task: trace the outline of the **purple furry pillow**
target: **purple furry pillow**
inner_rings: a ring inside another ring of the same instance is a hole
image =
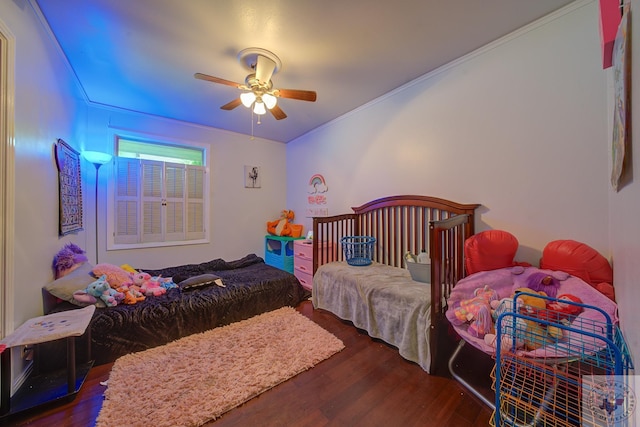
[[[56,279],[64,276],[75,270],[77,268],[88,261],[88,259],[85,255],[85,251],[78,246],[72,243],[67,243],[54,257],[52,265],[54,272],[54,276]]]

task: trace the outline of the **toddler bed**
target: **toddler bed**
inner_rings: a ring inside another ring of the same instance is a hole
[[[266,264],[262,258],[253,253],[241,259],[228,262],[222,259],[215,259],[208,262],[170,267],[157,270],[141,270],[153,276],[170,277],[180,286],[167,290],[164,295],[151,296],[132,305],[120,304],[113,307],[97,307],[90,323],[91,339],[91,352],[96,364],[112,362],[122,355],[143,350],[168,343],[181,337],[238,321],[285,306],[296,306],[310,295],[293,275]],[[78,303],[72,304],[74,290],[85,288],[94,279],[90,274],[93,268],[88,262],[77,269],[43,288],[43,301],[45,314],[78,308]],[[216,285],[212,278],[219,278],[225,287]],[[189,281],[192,287],[185,287]]]
[[[327,310],[365,330],[372,336],[397,347],[402,357],[417,363],[427,372],[435,373],[438,369],[439,331],[443,323],[446,300],[459,279],[464,278],[463,243],[474,231],[474,214],[478,204],[462,204],[429,196],[400,195],[378,199],[353,209],[353,213],[313,219],[313,276],[312,299],[315,308]],[[346,236],[371,236],[377,238],[372,250],[372,264],[368,266],[352,266],[347,263],[339,241]],[[404,256],[408,251],[415,254],[424,250],[428,251],[431,267],[431,281],[427,283],[413,281],[404,266]]]

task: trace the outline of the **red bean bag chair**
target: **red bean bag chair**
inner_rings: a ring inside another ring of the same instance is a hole
[[[468,275],[481,271],[487,271],[516,265],[514,259],[519,243],[517,239],[511,233],[500,230],[486,230],[469,237],[465,242],[464,248],[465,254],[465,267]]]
[[[548,243],[543,250],[540,266],[541,269],[558,270],[566,272],[581,279],[611,299],[615,301],[615,295],[613,285],[613,271],[608,261],[594,249],[583,243],[572,240],[557,240]]]

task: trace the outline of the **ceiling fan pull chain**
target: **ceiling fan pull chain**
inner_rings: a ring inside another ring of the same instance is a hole
[[[251,111],[251,138],[249,139],[253,140],[254,138],[254,114],[252,108]]]

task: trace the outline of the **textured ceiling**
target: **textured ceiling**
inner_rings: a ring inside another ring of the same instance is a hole
[[[278,104],[289,117],[278,122],[268,113],[254,129],[255,136],[287,142],[433,70],[568,4],[573,0],[459,0],[452,2],[425,0],[392,2],[375,0],[321,1],[281,0],[31,0],[41,11],[67,58],[90,102],[248,134],[252,131],[250,110],[241,106],[231,111],[224,111],[219,107],[240,96],[237,88],[195,79],[193,73],[200,72],[243,84],[248,72],[236,58],[244,48],[259,47],[275,53],[282,60],[282,69],[271,78],[276,88],[315,90],[318,97],[316,103],[280,98]]]

